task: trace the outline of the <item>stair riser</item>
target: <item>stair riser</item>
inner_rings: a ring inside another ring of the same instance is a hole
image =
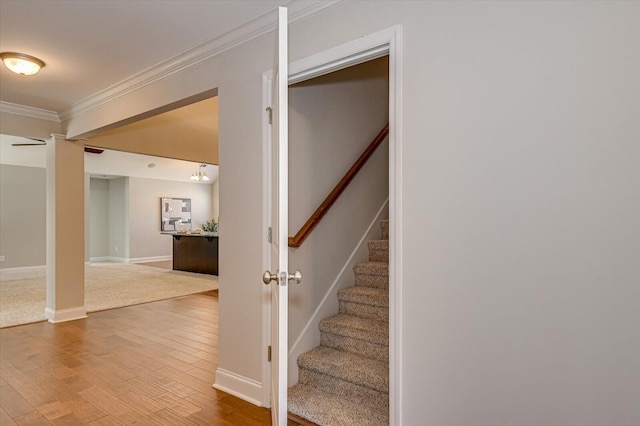
[[[388,307],[382,306],[367,305],[355,302],[343,301],[339,301],[339,312],[342,314],[347,314],[386,322],[389,323],[389,316]]]
[[[388,220],[386,220],[381,222],[381,235],[382,235],[381,239],[389,240],[389,224]]]
[[[334,377],[304,368],[300,368],[298,381],[299,383],[308,385],[320,390],[371,408],[388,412],[389,398],[388,393],[379,391]]]
[[[370,249],[369,252],[369,261],[384,262],[389,262],[389,252],[388,250],[376,249]]]
[[[373,240],[368,242],[369,260],[371,262],[378,262],[389,263],[389,240]]]
[[[367,407],[321,391],[307,385],[295,384],[288,392],[289,411],[318,425],[363,426],[363,419],[366,419],[365,426],[389,426],[389,412]]]
[[[347,288],[339,291],[337,295],[339,301],[346,301],[350,302],[383,307],[388,310],[389,301],[388,292],[380,291],[380,290],[373,292],[358,292],[358,293],[351,291]]]
[[[389,289],[389,281],[388,276],[375,275],[361,274],[355,273],[355,285],[360,286],[378,288],[382,288]]]
[[[333,333],[321,332],[321,345],[356,354],[368,358],[370,358],[385,362],[389,362],[389,350],[388,345],[382,345],[350,337],[343,336]]]

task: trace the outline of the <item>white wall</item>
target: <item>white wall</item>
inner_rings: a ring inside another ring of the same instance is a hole
[[[388,61],[385,57],[291,86],[289,93],[289,235],[293,236],[313,213],[388,121]],[[383,142],[300,248],[289,250],[290,270],[304,270],[304,284],[289,287],[289,383],[297,383],[297,357],[301,353],[320,344],[318,323],[322,318],[338,313],[337,290],[354,284],[353,271],[348,267],[342,276],[341,271],[388,196],[388,142]],[[320,315],[307,327],[308,322],[325,297],[327,298]],[[355,260],[364,262],[368,255],[365,242],[363,250]],[[380,227],[374,226],[373,238],[380,238]],[[301,343],[294,345],[299,338]]]
[[[18,268],[44,265],[46,257],[45,251],[46,225],[45,211],[46,205],[45,174],[46,170],[41,168],[16,166],[0,164],[0,255],[5,256],[5,261],[0,263],[0,268]]]
[[[212,218],[219,222],[219,187],[220,189],[219,179],[216,179],[212,185],[211,184],[212,198]]]
[[[200,184],[166,181],[131,177],[129,181],[129,190],[130,256],[131,260],[159,257],[172,257],[172,236],[160,234],[160,198],[164,197],[183,198],[191,198],[191,206],[192,229],[200,228],[203,223],[212,218],[212,193],[210,184]]]
[[[404,424],[457,425],[479,424],[564,425],[637,425],[640,388],[640,308],[639,230],[640,86],[639,2],[376,2],[344,1],[290,27],[291,60],[299,59],[394,25],[402,25],[402,177],[402,229],[392,229],[404,252],[402,262],[401,411]],[[261,74],[272,67],[273,35],[239,47],[78,116],[76,129],[91,129],[218,86],[220,107],[221,217],[220,368],[259,383],[264,352],[260,345],[262,289],[261,168]]]
[[[123,177],[115,179],[91,178],[91,257],[95,260],[117,260],[125,262],[141,262],[172,258],[172,237],[160,233],[160,197],[188,198],[192,199],[192,228],[196,229],[212,217],[212,192],[210,184],[200,184],[131,177]]]
[[[109,200],[108,204],[109,210],[109,258],[123,262],[127,262],[130,256],[130,242],[129,231],[130,227],[129,218],[129,177],[122,177],[108,180],[109,190]]]
[[[90,216],[90,258],[104,258],[109,257],[109,211],[109,181],[105,179],[90,178],[90,206],[89,210]]]

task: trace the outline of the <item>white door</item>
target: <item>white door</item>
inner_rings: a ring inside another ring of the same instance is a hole
[[[272,424],[285,426],[287,422],[287,403],[288,303],[288,283],[290,279],[300,283],[301,275],[299,271],[290,276],[288,272],[288,74],[287,9],[280,7],[278,11],[278,21],[276,51],[271,101],[272,115],[272,160],[273,180],[272,185],[273,207],[271,227],[273,231],[272,246],[272,264],[271,271],[265,271],[263,278],[265,284],[271,285],[272,302],[271,335],[271,396]]]

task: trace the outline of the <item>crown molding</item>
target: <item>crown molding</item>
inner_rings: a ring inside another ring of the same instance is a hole
[[[238,46],[259,38],[275,30],[276,24],[271,11],[241,26],[186,51],[158,64],[131,76],[79,102],[66,111],[59,114],[62,122],[82,113],[141,89],[153,83],[169,77],[199,64]],[[284,5],[289,9],[289,23],[297,22],[340,2],[342,0],[319,0],[297,1],[291,0]]]
[[[2,101],[0,101],[0,112],[7,113],[24,116],[37,119],[41,119],[55,122],[60,123],[61,119],[57,113],[53,111],[16,104]]]

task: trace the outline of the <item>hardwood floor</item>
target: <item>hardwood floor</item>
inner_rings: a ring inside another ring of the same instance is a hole
[[[212,388],[217,361],[217,334],[218,328],[217,291],[94,313],[88,319],[56,324],[42,322],[0,330],[0,425],[144,425],[270,425],[270,410],[252,405],[235,397]]]
[[[139,265],[150,266],[159,268],[164,269],[172,270],[173,268],[173,261],[171,260],[167,260],[165,261],[147,262],[143,263],[139,263]]]

